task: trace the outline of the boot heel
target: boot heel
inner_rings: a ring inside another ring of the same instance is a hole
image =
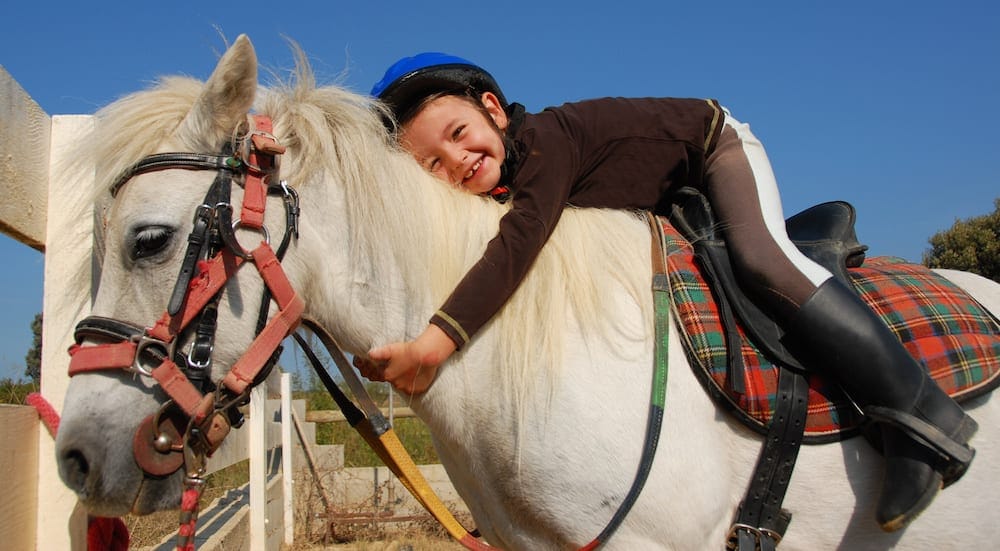
[[[968,438],[957,438],[944,432],[938,427],[914,415],[889,408],[878,406],[870,406],[864,409],[865,413],[875,421],[889,424],[901,430],[939,454],[945,459],[945,465],[942,471],[946,486],[958,480],[968,468],[975,455],[975,450],[966,444]],[[965,416],[954,433],[968,433],[970,437],[976,430],[978,425],[971,417]]]

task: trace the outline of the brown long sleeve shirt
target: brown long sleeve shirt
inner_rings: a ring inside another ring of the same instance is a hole
[[[520,106],[514,105],[506,139],[508,161],[503,184],[511,188],[512,209],[501,219],[497,235],[489,242],[481,259],[470,269],[430,322],[444,330],[460,348],[501,308],[517,288],[554,229],[565,206],[655,210],[669,189],[685,185],[701,187],[707,155],[713,150],[725,120],[717,101],[700,99],[648,98],[640,99],[608,98],[561,105],[538,113],[521,115]]]

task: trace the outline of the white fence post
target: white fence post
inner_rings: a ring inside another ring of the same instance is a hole
[[[89,280],[81,283],[77,276],[85,277],[90,268],[91,224],[90,207],[79,198],[89,196],[93,180],[92,168],[71,175],[62,172],[67,147],[92,124],[92,116],[48,116],[4,69],[0,68],[0,147],[4,152],[0,183],[6,194],[0,208],[0,231],[31,247],[46,253],[45,266],[43,341],[41,392],[57,411],[61,410],[68,382],[68,356],[65,351],[72,342],[72,325],[89,303]],[[86,514],[78,508],[75,495],[63,485],[57,474],[53,441],[47,434],[38,438],[38,498],[36,504],[25,504],[37,509],[37,549],[84,549],[86,545]]]
[[[266,384],[260,384],[252,389],[250,396],[248,428],[249,432],[248,444],[249,466],[250,518],[250,550],[255,551],[262,551],[266,549],[267,495],[267,426],[269,421],[266,417],[267,405]]]
[[[64,173],[66,149],[93,126],[93,118],[89,116],[57,116],[52,118],[50,175],[48,186],[48,218],[46,230],[43,313],[43,350],[41,376],[41,393],[57,411],[61,411],[69,381],[68,371],[69,357],[66,351],[73,342],[73,325],[90,306],[90,280],[93,222],[91,205],[79,198],[89,196],[95,179],[92,166],[72,174]],[[86,549],[86,513],[78,508],[76,496],[64,485],[59,476],[53,439],[45,435],[39,439],[39,496],[37,521],[38,549]]]
[[[294,477],[293,462],[294,448],[292,442],[292,423],[291,419],[292,409],[291,374],[282,372],[281,379],[281,398],[282,478],[284,545],[291,546],[294,542],[294,504],[293,483]]]

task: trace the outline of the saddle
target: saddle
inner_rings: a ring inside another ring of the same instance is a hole
[[[672,199],[668,220],[693,247],[695,256],[717,300],[730,356],[728,381],[734,392],[745,393],[742,356],[739,352],[737,328],[737,320],[764,354],[790,368],[801,370],[805,368],[783,343],[785,332],[773,319],[762,311],[743,291],[733,271],[725,242],[716,230],[718,226],[706,197],[693,188],[686,187],[679,190]],[[858,241],[855,230],[856,211],[852,205],[843,201],[831,201],[811,207],[786,220],[786,230],[792,241],[803,254],[825,268],[851,289],[851,281],[847,268],[863,265],[868,247]]]
[[[733,272],[726,249],[707,199],[694,189],[684,188],[673,197],[667,220],[661,219],[663,244],[670,269],[669,279],[676,319],[691,367],[710,395],[746,425],[766,436],[747,494],[737,510],[726,547],[739,550],[774,549],[791,520],[791,513],[780,506],[801,444],[819,444],[858,435],[865,419],[859,410],[834,383],[810,372],[785,345],[785,331],[746,296]],[[854,228],[855,209],[844,201],[819,204],[786,220],[787,233],[800,250],[859,293],[897,335],[910,353],[928,369],[940,386],[959,402],[992,391],[1000,382],[1000,323],[968,294],[929,269],[890,258],[865,259],[867,247],[858,242]]]

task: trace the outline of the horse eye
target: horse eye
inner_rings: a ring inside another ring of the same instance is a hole
[[[174,233],[173,229],[162,226],[151,226],[141,229],[135,233],[133,243],[130,252],[130,256],[133,261],[150,257],[164,250],[170,242]]]

